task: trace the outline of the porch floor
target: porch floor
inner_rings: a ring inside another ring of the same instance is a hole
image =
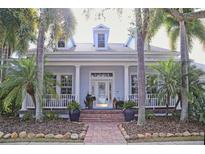
[[[119,124],[115,122],[89,122],[88,124],[89,126],[88,131],[85,138],[84,143],[85,144],[127,144],[117,125]]]

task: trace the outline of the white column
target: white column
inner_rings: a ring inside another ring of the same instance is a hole
[[[127,65],[125,65],[124,68],[124,100],[127,101],[128,99],[128,94],[129,96],[128,92],[129,82],[129,77],[128,70],[129,66]]]
[[[75,92],[76,100],[79,104],[80,102],[80,98],[79,100],[80,94],[80,66],[78,65],[74,66],[76,67],[75,76]]]
[[[24,111],[28,110],[27,109],[27,104],[28,98],[28,94],[26,94],[24,98],[23,98],[21,110]],[[24,96],[22,93],[22,98]]]

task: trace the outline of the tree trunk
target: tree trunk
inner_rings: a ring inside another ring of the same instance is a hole
[[[38,35],[37,46],[37,54],[36,58],[37,68],[37,75],[38,85],[36,91],[36,121],[42,121],[43,116],[42,109],[42,104],[43,90],[44,66],[44,50],[45,32],[45,22],[46,24],[45,17],[45,9],[40,9],[40,22]]]
[[[145,120],[145,76],[144,59],[144,41],[142,33],[141,11],[140,9],[136,9],[136,19],[137,31],[136,42],[138,58],[137,60],[138,60],[137,74],[138,78],[138,112],[138,120],[137,124],[140,125],[144,125],[146,121]]]
[[[168,93],[167,97],[166,106],[166,117],[168,117],[169,109],[170,99],[170,95]]]
[[[180,43],[181,61],[181,72],[182,76],[181,81],[181,97],[182,107],[180,121],[183,122],[187,121],[188,119],[188,95],[189,89],[188,72],[188,68],[189,62],[188,64],[189,59],[187,45],[186,30],[184,21],[183,20],[179,22],[180,24]]]

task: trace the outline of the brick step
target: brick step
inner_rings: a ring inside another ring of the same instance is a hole
[[[81,113],[80,117],[80,121],[87,122],[123,122],[124,120],[124,116],[122,110],[82,110]]]
[[[112,110],[95,110],[83,109],[85,110],[81,110],[82,115],[83,113],[87,114],[85,113],[90,114],[112,114],[123,113],[123,111],[121,110],[114,110],[116,109]]]
[[[85,122],[123,122],[124,120],[124,118],[113,119],[109,119],[95,118],[80,118],[80,121]]]
[[[124,117],[123,114],[89,114],[81,113],[81,117],[86,118],[123,118]]]

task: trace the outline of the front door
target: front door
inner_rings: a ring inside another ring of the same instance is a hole
[[[111,73],[91,73],[91,80],[90,93],[95,96],[96,100],[94,101],[93,108],[98,109],[110,109],[114,106],[112,105],[113,93],[113,74]]]
[[[111,108],[112,106],[112,82],[110,81],[97,81],[96,90],[96,95],[95,93],[96,99],[95,104],[95,108]]]

